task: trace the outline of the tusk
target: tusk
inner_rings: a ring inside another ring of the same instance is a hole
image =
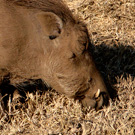
[[[95,95],[95,98],[98,98],[100,94],[100,90],[99,88]]]

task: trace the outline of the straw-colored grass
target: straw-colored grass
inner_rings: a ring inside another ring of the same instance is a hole
[[[74,13],[79,15],[84,20],[88,27],[92,40],[95,44],[100,44],[103,42],[104,42],[108,45],[112,43],[119,42],[125,44],[135,45],[135,1],[133,0],[65,0],[69,6],[71,10],[73,10]]]
[[[12,115],[10,121],[6,121],[3,117],[0,121],[0,134],[3,135],[135,135],[135,80],[133,79],[135,76],[135,9],[135,0],[64,0],[68,5],[71,10],[81,18],[87,25],[90,35],[91,40],[95,46],[94,54],[97,65],[103,76],[106,81],[107,85],[113,87],[117,92],[118,97],[113,102],[110,98],[110,103],[108,107],[104,107],[102,110],[96,111],[93,109],[85,108],[81,108],[81,106],[78,102],[68,98],[63,95],[57,93],[53,90],[47,91],[41,95],[37,91],[35,95],[27,94],[27,99],[25,103],[20,109],[15,109],[13,104],[10,101],[10,115]]]

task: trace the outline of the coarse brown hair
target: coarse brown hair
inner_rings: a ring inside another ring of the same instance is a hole
[[[71,12],[64,2],[61,0],[6,0],[9,2],[17,5],[26,7],[27,8],[35,9],[40,10],[46,12],[51,12],[55,14],[61,18],[64,23],[65,23],[70,20],[70,21],[75,23],[76,20],[74,18]]]

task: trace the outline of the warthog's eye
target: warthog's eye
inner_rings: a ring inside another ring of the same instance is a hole
[[[92,83],[93,79],[91,77],[88,81],[88,83]]]
[[[76,54],[74,52],[70,58],[71,59],[72,59],[76,58]]]
[[[49,38],[51,40],[55,39],[56,38],[58,37],[54,35],[50,35]]]

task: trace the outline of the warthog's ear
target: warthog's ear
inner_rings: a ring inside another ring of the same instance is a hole
[[[41,25],[41,26],[43,29],[46,35],[52,40],[56,38],[60,35],[63,25],[63,23],[61,19],[55,14],[51,12],[40,12],[42,13],[38,13],[37,16],[38,19]]]

